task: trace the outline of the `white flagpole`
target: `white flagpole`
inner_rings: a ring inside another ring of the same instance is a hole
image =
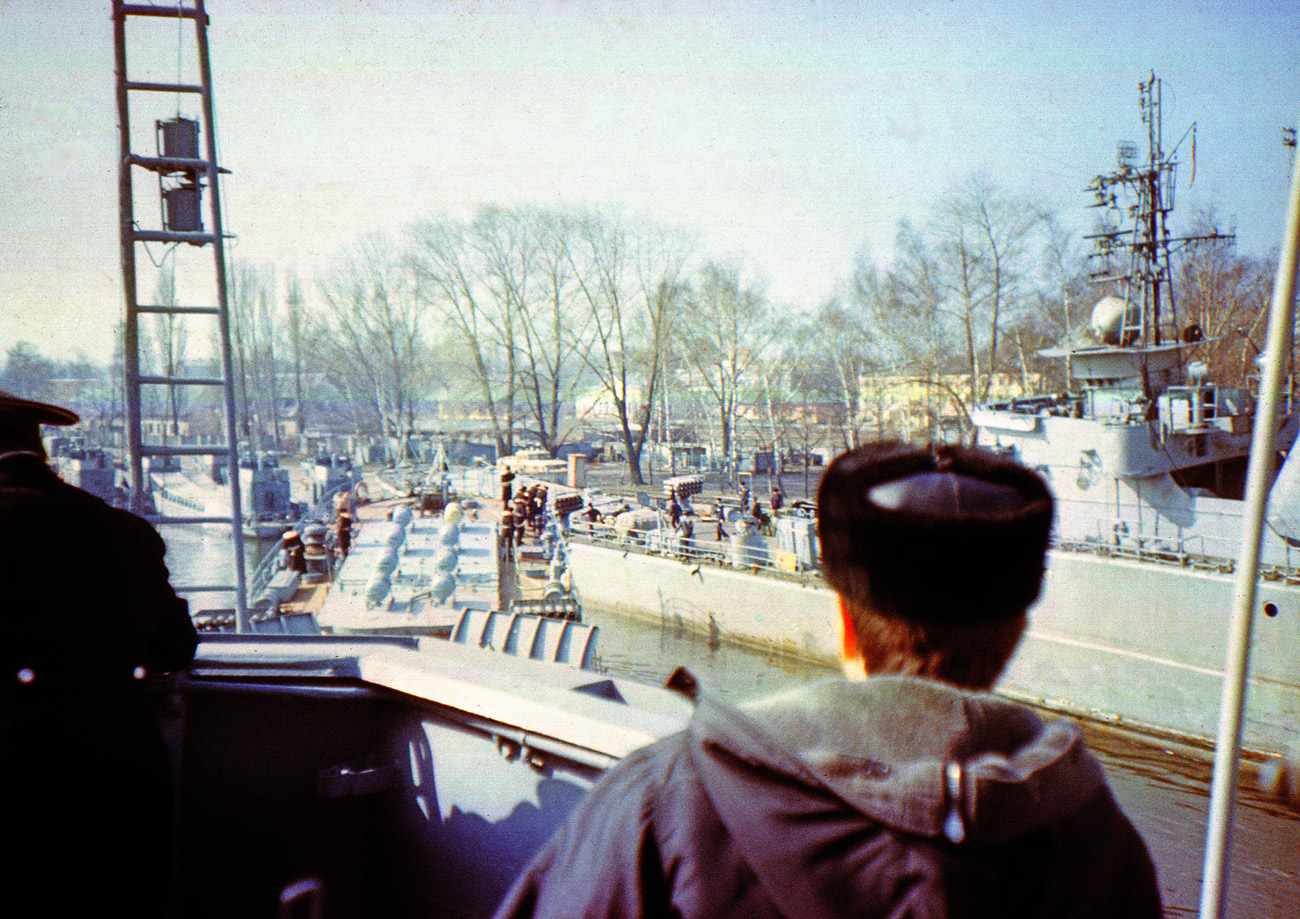
[[[1269,336],[1265,352],[1247,476],[1246,513],[1243,524],[1241,557],[1236,577],[1213,774],[1200,905],[1200,919],[1220,919],[1226,906],[1228,854],[1237,782],[1251,638],[1263,522],[1273,471],[1281,383],[1286,369],[1294,317],[1295,276],[1300,253],[1300,156],[1295,156],[1286,225],[1270,307]]]

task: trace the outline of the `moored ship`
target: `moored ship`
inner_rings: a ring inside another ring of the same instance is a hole
[[[1097,242],[1113,264],[1106,277],[1117,290],[1094,308],[1089,343],[1044,354],[1068,360],[1079,390],[978,406],[972,411],[978,442],[1036,468],[1049,480],[1058,501],[1055,541],[1042,597],[1031,615],[1031,627],[999,687],[1010,694],[1054,709],[1206,741],[1215,736],[1245,505],[1243,498],[1257,400],[1251,390],[1212,382],[1194,350],[1203,343],[1200,329],[1172,324],[1170,249],[1177,244],[1220,241],[1218,233],[1174,240],[1167,229],[1176,161],[1159,147],[1159,80],[1142,83],[1142,109],[1152,141],[1145,164],[1132,160],[1093,184],[1099,195],[1131,192],[1130,225],[1104,228]],[[667,541],[649,540],[648,555],[595,541],[574,546],[574,564],[590,602],[789,653],[833,661],[835,600],[811,565],[775,549],[752,564],[720,556],[721,565],[708,565],[708,552],[673,550]],[[1300,744],[1300,500],[1300,456],[1291,451],[1274,483],[1261,559],[1261,573],[1245,728],[1246,747],[1272,752]],[[1290,451],[1300,420],[1288,404],[1277,420],[1274,449],[1280,457]]]

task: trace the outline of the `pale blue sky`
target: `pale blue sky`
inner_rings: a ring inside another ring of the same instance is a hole
[[[710,253],[743,258],[781,303],[810,307],[831,293],[863,243],[887,258],[899,217],[921,220],[943,192],[975,171],[1083,222],[1086,181],[1113,166],[1118,139],[1143,140],[1136,86],[1152,69],[1165,80],[1167,144],[1197,120],[1197,175],[1190,187],[1186,155],[1179,179],[1179,214],[1210,205],[1235,218],[1241,250],[1261,255],[1278,244],[1290,162],[1279,131],[1300,117],[1300,4],[1292,2],[1026,2],[970,0],[890,2],[658,3],[210,0],[212,57],[227,220],[237,257],[312,271],[364,231],[393,230],[421,216],[468,215],[483,204],[615,205],[694,230]],[[107,354],[121,304],[116,228],[116,136],[108,2],[0,0],[0,347],[25,338],[48,352]],[[176,72],[176,26],[166,23],[158,41],[161,73]]]

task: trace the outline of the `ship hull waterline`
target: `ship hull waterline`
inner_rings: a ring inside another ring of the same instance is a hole
[[[1222,686],[1224,653],[1233,592],[1232,575],[1070,552],[1052,551],[1042,597],[1030,613],[1030,627],[998,686],[999,692],[1058,711],[1209,745],[1215,736]],[[570,545],[570,562],[581,587],[584,603],[782,654],[828,663],[836,661],[835,595],[815,578],[802,582],[575,542]],[[1300,745],[1300,657],[1294,653],[1300,634],[1300,587],[1266,581],[1259,586],[1258,603],[1265,612],[1256,621],[1244,747],[1253,752],[1272,753]]]

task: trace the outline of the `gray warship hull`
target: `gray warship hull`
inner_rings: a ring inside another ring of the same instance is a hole
[[[1042,597],[1031,611],[1029,629],[998,687],[1002,693],[1058,711],[1195,741],[1212,742],[1217,724],[1233,586],[1229,573],[1186,567],[1176,563],[1072,551],[1052,551]],[[830,663],[836,661],[835,595],[817,576],[785,577],[575,541],[570,546],[571,563],[587,604],[783,654]],[[1300,631],[1300,587],[1280,580],[1261,584],[1260,603],[1277,611],[1256,620],[1245,734],[1246,748],[1273,753],[1300,743],[1300,657],[1295,651]]]

